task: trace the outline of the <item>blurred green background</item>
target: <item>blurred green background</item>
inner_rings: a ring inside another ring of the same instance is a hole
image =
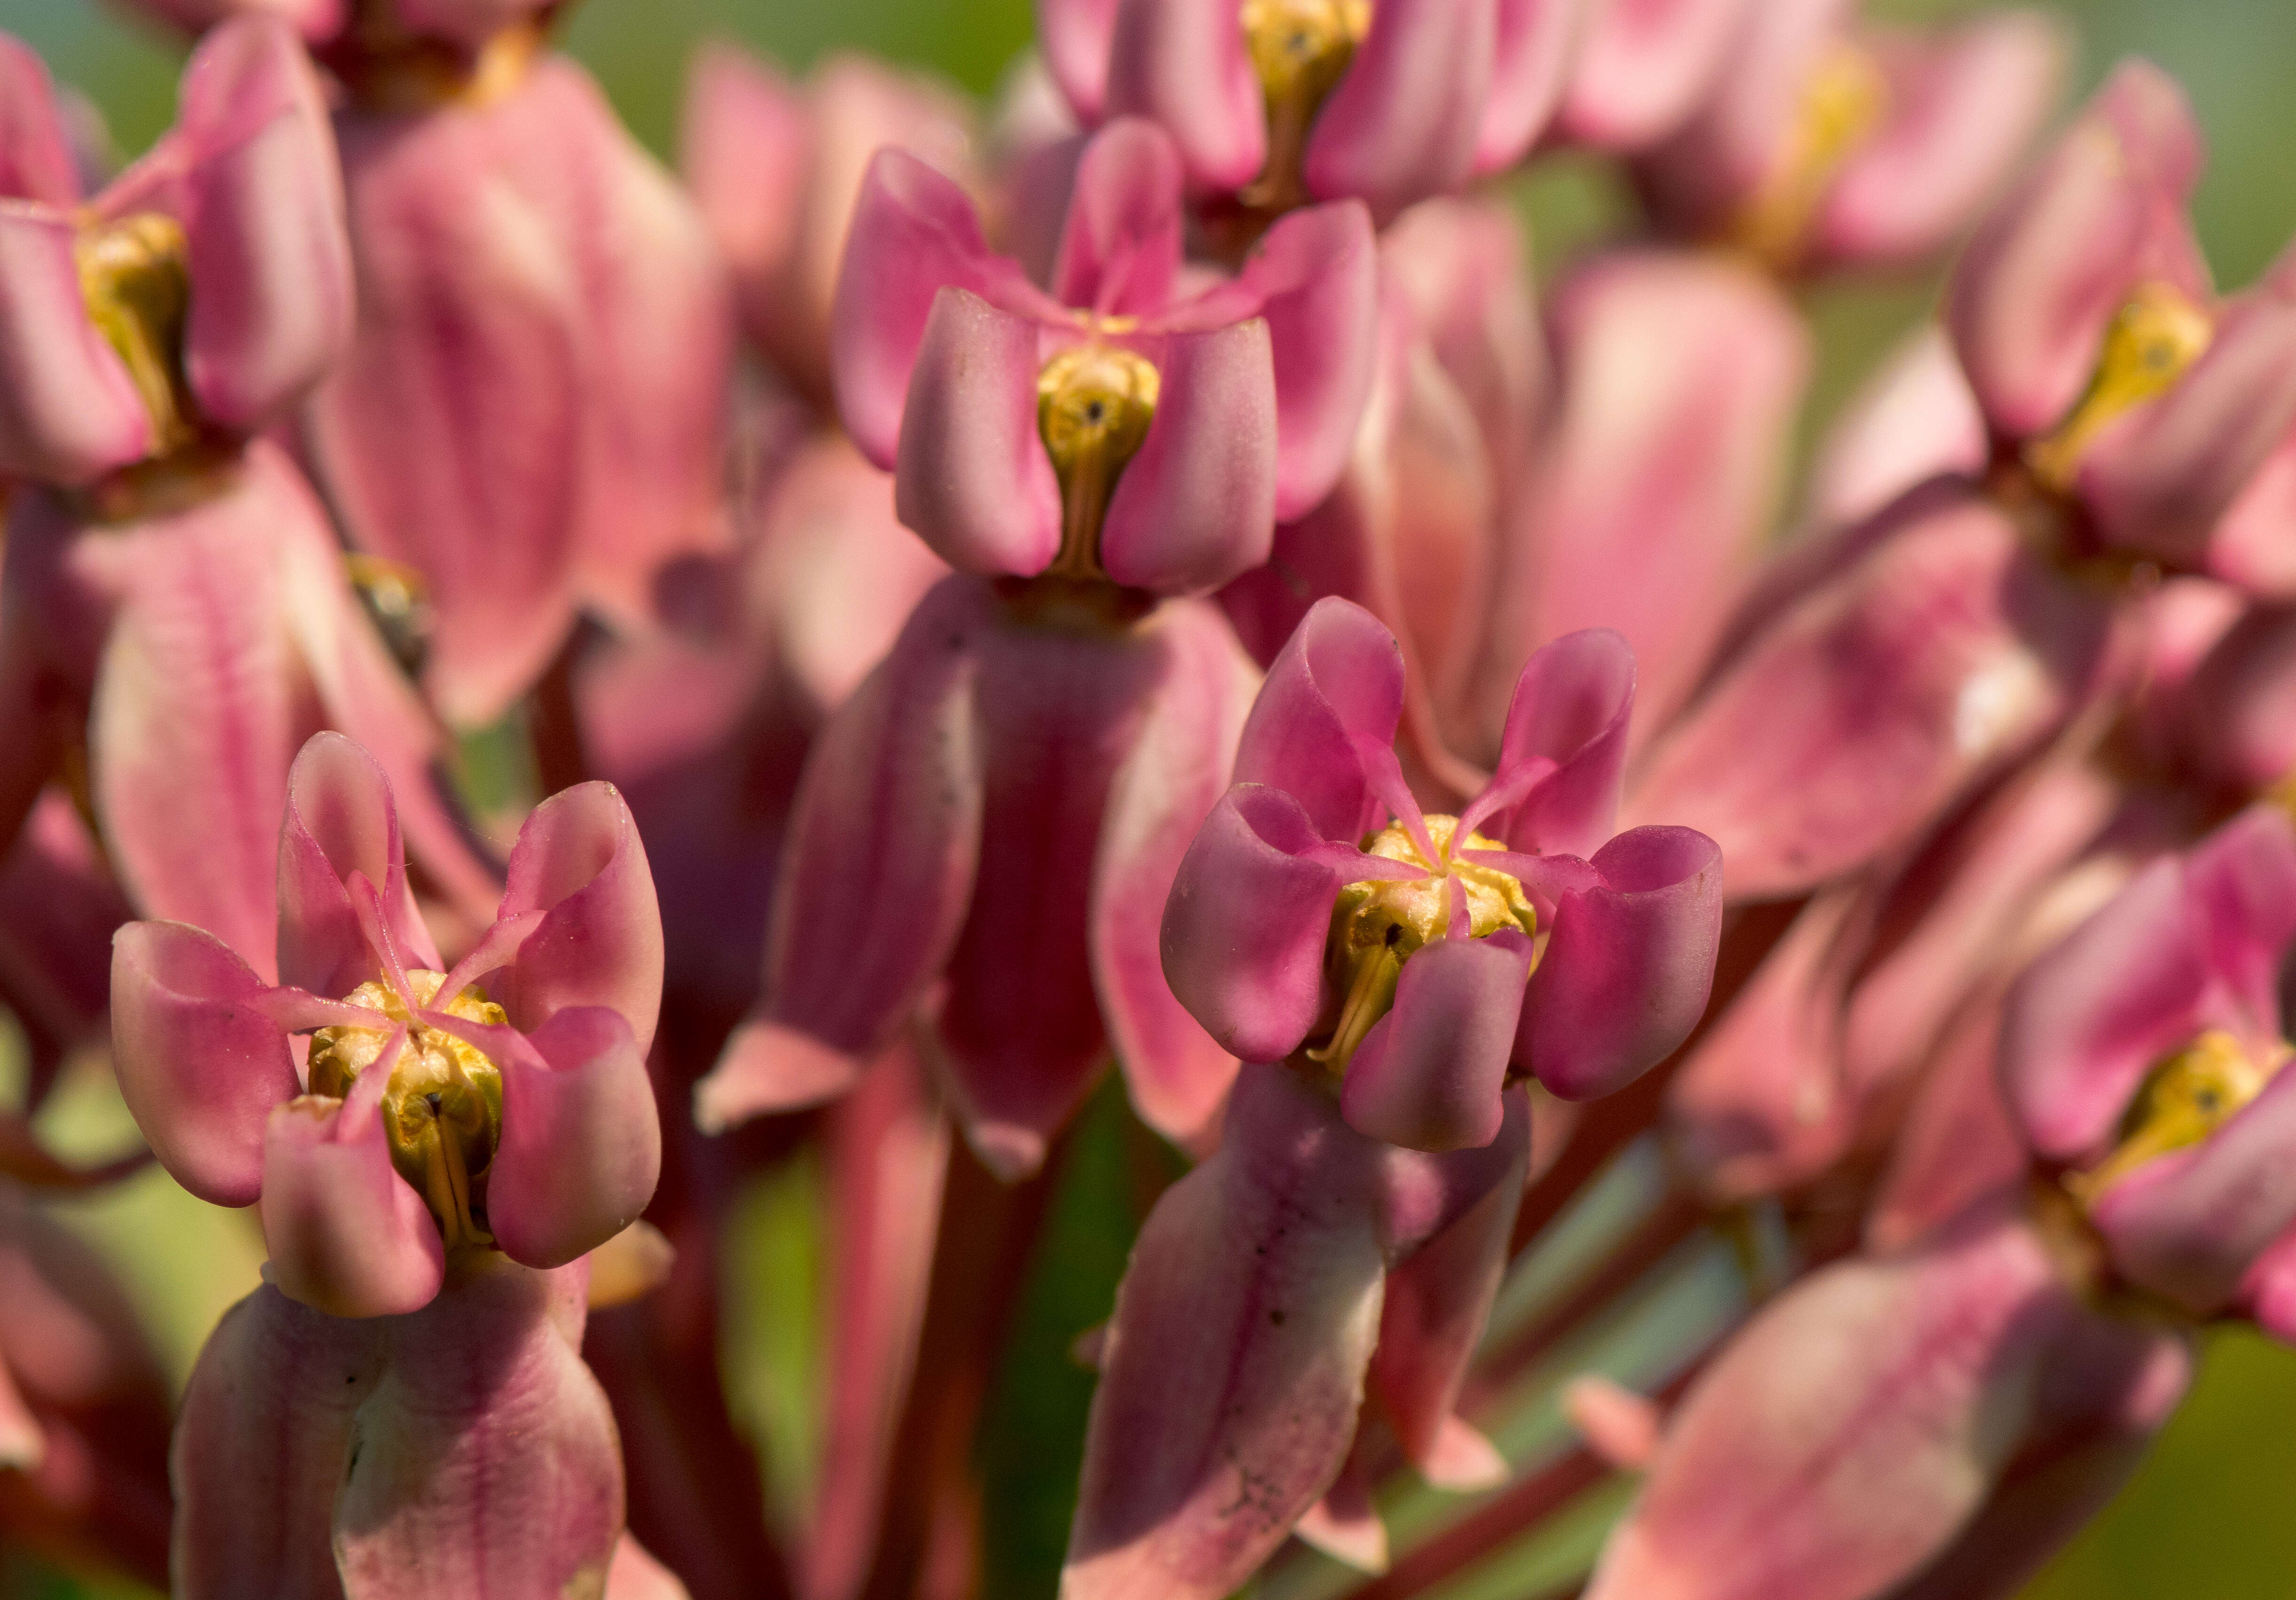
[[[2057,1561],[2030,1593],[2038,1600],[2296,1600],[2296,1356],[2243,1332],[2211,1335],[2201,1386],[2120,1501]],[[2166,66],[2186,85],[2210,138],[2212,159],[2195,206],[2202,237],[2222,284],[2242,284],[2270,261],[2296,230],[2296,10],[2291,0],[2075,0],[2059,6],[2081,29],[2078,88],[2087,90],[2122,55],[2138,52]],[[565,25],[564,43],[596,72],[638,136],[664,156],[672,154],[682,75],[695,42],[712,34],[735,38],[800,69],[826,50],[854,46],[937,69],[977,92],[988,92],[1030,35],[1030,0],[585,0]],[[78,1207],[78,1218],[121,1262],[152,1311],[165,1355],[183,1372],[211,1318],[250,1281],[258,1245],[235,1220],[187,1201],[154,1172],[118,1195]],[[0,0],[0,26],[26,39],[103,110],[123,151],[138,150],[168,121],[181,46],[94,0]],[[1933,284],[1830,286],[1808,297],[1825,351],[1810,423],[1821,421],[1889,339],[1926,311]],[[1551,265],[1612,216],[1618,192],[1585,164],[1569,163],[1525,182],[1522,197],[1544,262]],[[91,1592],[0,1551],[0,1596],[70,1600]],[[1875,0],[1869,12],[1903,19],[1934,18],[1974,8],[1965,0]],[[99,1086],[77,1125],[97,1145],[111,1143]],[[1027,1453],[1025,1440],[991,1441],[994,1454]]]

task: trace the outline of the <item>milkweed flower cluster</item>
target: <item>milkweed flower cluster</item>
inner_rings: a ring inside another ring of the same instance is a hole
[[[0,996],[24,1044],[24,1100],[0,1115],[0,1528],[45,1560],[206,1596],[1054,1595],[1071,1600],[1499,1591],[1516,1571],[1602,1600],[1857,1600],[2008,1595],[2112,1495],[2192,1385],[2201,1329],[2235,1319],[2296,1344],[2296,1086],[2283,1006],[2296,908],[2296,256],[2220,293],[2186,216],[2204,153],[2179,86],[2132,61],[2046,140],[2070,39],[2038,12],[1894,29],[1838,0],[1054,0],[996,103],[852,54],[795,78],[726,45],[695,57],[675,176],[640,150],[554,37],[555,0],[140,0],[189,46],[175,127],[117,173],[96,123],[26,47],[0,37]],[[135,1268],[78,1234],[56,1198],[134,1182],[207,1208],[262,1261],[173,1390]],[[1939,305],[1790,471],[1820,346],[1798,291],[1873,269],[1936,276]],[[1634,225],[1535,274],[1509,186],[1558,150],[1616,170]],[[52,1146],[46,1101],[111,1085],[141,1140],[108,1160]]]

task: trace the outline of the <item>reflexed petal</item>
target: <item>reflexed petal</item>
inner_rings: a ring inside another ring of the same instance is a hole
[[[1194,189],[1236,189],[1256,177],[1267,159],[1266,115],[1262,89],[1248,55],[1234,0],[1119,0],[1110,32],[1102,114],[1142,116],[1160,125],[1173,137]]]
[[[960,287],[950,286],[935,296],[913,359],[905,408],[900,414],[895,482],[897,515],[939,554],[960,570],[991,576],[1029,576],[1044,571],[1060,549],[1062,522],[1060,489],[1038,428],[1039,324],[1006,312]]]
[[[1751,0],[1609,0],[1590,9],[1560,117],[1561,132],[1575,142],[1605,151],[1633,151],[1662,138],[1687,118],[1726,64]]]
[[[1494,812],[1486,826],[1517,851],[1588,856],[1612,836],[1621,793],[1628,726],[1635,703],[1635,657],[1624,637],[1607,629],[1587,629],[1557,639],[1534,653],[1522,670],[1508,708],[1492,790],[1511,793],[1528,771],[1543,771],[1520,802]]]
[[[1062,305],[1090,309],[1103,315],[1151,314],[1161,309],[1170,298],[1182,253],[1182,181],[1178,155],[1168,138],[1152,123],[1124,117],[1101,130],[1084,146],[1050,283],[1052,293]]]
[[[1106,87],[1111,37],[1121,0],[1037,0],[1037,31],[1047,68],[1078,120],[1089,126],[1100,120]]]
[[[1234,1075],[1233,1055],[1176,999],[1160,951],[1160,938],[1184,856],[1229,775],[1231,756],[1258,678],[1222,615],[1204,602],[1168,602],[1155,624],[1162,673],[1136,738],[1112,780],[1095,864],[1090,935],[1095,985],[1109,1037],[1142,1120],[1169,1139],[1193,1147],[1207,1134]]]
[[[1240,738],[1235,780],[1284,790],[1300,802],[1321,837],[1353,843],[1384,817],[1383,806],[1374,794],[1352,742],[1359,738],[1381,744],[1391,743],[1404,708],[1404,672],[1400,649],[1389,631],[1364,608],[1346,600],[1327,598],[1313,607],[1275,660]]]
[[[37,481],[78,485],[142,457],[152,446],[151,420],[125,366],[86,316],[74,254],[76,226],[69,215],[29,204],[0,200],[0,471]]]
[[[1529,940],[1517,930],[1505,929],[1482,938],[1432,940],[1404,961],[1392,1008],[1369,1032],[1348,1065],[1341,1104],[1347,1121],[1357,1132],[1390,1144],[1433,1152],[1486,1147],[1498,1135],[1505,1111],[1501,1096],[1532,956]]]
[[[1278,448],[1277,402],[1266,324],[1253,321],[1213,332],[1172,334],[1161,351],[1160,401],[1144,442],[1117,483],[1101,535],[1101,564],[1115,582],[1166,595],[1207,592],[1267,561],[1275,532]]]
[[[1560,101],[1576,40],[1581,10],[1576,0],[1496,0],[1496,39],[1490,91],[1483,109],[1473,169],[1480,176],[1509,167],[1523,158],[1544,132]]]
[[[2243,1290],[2251,1317],[2265,1332],[2285,1344],[2296,1344],[2296,1230],[2290,1231],[2267,1250],[2251,1267]]]
[[[1649,827],[1621,833],[1591,858],[1603,886],[1564,894],[1523,1004],[1516,1054],[1551,1091],[1566,1099],[1589,1099],[1620,1089],[1679,1047],[1702,1014],[1710,991],[1720,935],[1724,864],[1714,841],[1687,828]]]
[[[622,1016],[631,1031],[640,1059],[650,1048],[660,1010],[664,963],[660,915],[645,851],[627,803],[611,784],[592,781],[553,796],[529,815],[510,856],[501,919],[542,914],[518,946],[497,994],[515,1027],[532,1034],[566,1008],[607,1007]]]
[[[394,1169],[379,1106],[398,1052],[394,1047],[367,1070],[343,1102],[310,1097],[276,1106],[265,1134],[260,1212],[274,1280],[283,1293],[332,1317],[365,1318],[411,1312],[430,1302],[439,1289],[445,1258],[439,1227],[422,1200]]]
[[[1988,449],[1984,420],[1944,331],[1931,324],[1909,337],[1847,404],[1827,432],[1812,465],[1808,495],[1811,519],[1818,527],[1839,527],[1865,521],[1915,486],[1944,473],[1974,477],[1986,462]]]
[[[155,1155],[185,1189],[215,1204],[251,1204],[262,1187],[265,1130],[274,1107],[294,1097],[299,1088],[285,1032],[250,1003],[267,991],[261,978],[222,943],[201,930],[178,923],[130,923],[115,936],[111,988],[113,1054],[121,1095]]]
[[[1416,200],[1459,187],[1475,164],[1498,40],[1497,0],[1389,0],[1374,10],[1370,29],[1312,126],[1303,164],[1307,187],[1320,198],[1360,197],[1383,222]]]
[[[1369,216],[1359,204],[1349,201],[1287,214],[1271,228],[1237,280],[1234,291],[1256,297],[1267,326],[1275,366],[1277,435],[1276,518],[1288,522],[1328,496],[1345,466],[1371,387],[1377,344],[1377,255]]]
[[[689,1592],[678,1578],[627,1533],[619,1540],[608,1571],[603,1600],[690,1600]]]
[[[46,66],[37,53],[14,37],[0,37],[0,200],[20,200],[66,210],[81,200],[79,178]]]
[[[376,762],[352,739],[332,732],[316,735],[305,745],[289,772],[287,809],[279,845],[279,965],[283,983],[322,995],[340,996],[381,975],[360,927],[346,882],[356,870],[377,888],[386,926],[406,964],[439,971],[444,967],[407,886],[403,849],[390,785]]]

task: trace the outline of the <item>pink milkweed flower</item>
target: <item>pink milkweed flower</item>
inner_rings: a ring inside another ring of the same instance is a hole
[[[2296,933],[2296,829],[2279,808],[2259,804],[2240,814],[2186,853],[2156,861],[2028,970],[2008,999],[2002,1037],[2001,1079],[2015,1122],[2039,1158],[2061,1171],[2117,1278],[2195,1318],[2244,1311],[2282,1339],[2296,1342],[2296,1184],[2291,1181],[2296,1080],[2281,1070],[2294,1053],[2284,1039],[2277,984],[2282,962]]]
[[[824,412],[831,410],[832,318],[846,234],[870,161],[880,148],[903,148],[968,188],[975,187],[971,110],[955,90],[857,55],[835,55],[818,65],[803,86],[792,84],[771,65],[726,45],[705,47],[690,71],[681,139],[680,169],[734,276],[744,332],[779,372]]]
[[[1080,122],[1088,127],[1131,115],[1155,121],[1174,139],[1192,193],[1219,197],[1261,216],[1316,200],[1360,198],[1382,222],[1414,201],[1460,188],[1471,178],[1514,166],[1542,132],[1557,102],[1579,0],[1038,0],[1037,15],[1046,63]]]
[[[1170,141],[1150,124],[1127,118],[1103,130],[1082,153],[1050,295],[1029,283],[1015,263],[987,252],[971,201],[951,180],[901,151],[882,151],[871,166],[848,244],[837,310],[837,392],[847,429],[865,457],[895,473],[898,515],[957,570],[997,576],[1068,576],[1168,595],[1205,591],[1266,560],[1274,521],[1297,516],[1328,494],[1344,461],[1371,377],[1376,269],[1367,219],[1353,203],[1315,208],[1279,222],[1236,278],[1207,283],[1181,260],[1180,166]]]
[[[278,986],[208,931],[176,922],[132,923],[116,937],[112,981],[115,1057],[122,1094],[160,1161],[190,1192],[217,1205],[258,1204],[280,1291],[335,1318],[410,1313],[427,1304],[459,1261],[493,1251],[541,1269],[572,1261],[634,1221],[655,1186],[661,1145],[644,1063],[660,1008],[660,928],[644,853],[625,804],[609,785],[587,783],[544,802],[521,830],[498,918],[463,959],[446,969],[409,894],[391,790],[373,758],[341,735],[322,734],[297,757],[278,845]],[[311,1033],[308,1063],[299,1070],[291,1034]]]
[[[0,831],[11,834],[44,780],[84,749],[103,842],[127,889],[147,915],[195,918],[250,945],[269,935],[272,833],[295,743],[320,725],[349,728],[370,743],[408,796],[409,825],[431,888],[461,904],[493,898],[491,879],[428,782],[439,734],[358,607],[321,505],[285,453],[257,435],[277,423],[340,355],[348,336],[352,291],[335,155],[320,86],[295,37],[275,21],[242,18],[211,32],[186,69],[179,123],[147,156],[82,207],[39,62],[12,41],[0,42],[0,66],[15,107],[4,168],[23,197],[0,205],[7,293],[0,298],[0,468],[24,485],[12,503],[0,633]]]
[[[1556,133],[1571,144],[1611,152],[1635,151],[1655,143],[1676,131],[1693,114],[1730,62],[1746,19],[1756,10],[1759,0],[1589,0],[1555,118]]]
[[[1687,829],[1652,828],[1611,837],[1626,732],[1633,699],[1633,658],[1618,635],[1591,630],[1549,644],[1524,667],[1495,778],[1454,817],[1423,815],[1391,752],[1404,691],[1399,647],[1361,608],[1333,599],[1314,608],[1275,664],[1244,728],[1231,788],[1188,849],[1164,917],[1160,942],[1174,993],[1223,1045],[1252,1062],[1302,1058],[1339,1082],[1346,1121],[1364,1135],[1430,1152],[1483,1146],[1497,1129],[1503,1083],[1528,1073],[1568,1100],[1612,1093],[1679,1045],[1705,1007],[1719,934],[1720,861],[1710,841]]]
[[[1927,33],[1858,26],[1853,0],[1784,0],[1749,10],[1725,72],[1684,127],[1636,158],[1635,177],[1663,227],[1682,236],[1732,242],[1783,272],[1915,264],[1950,243],[2003,185],[2049,111],[2069,48],[2063,28],[2043,13],[2006,12]]]
[[[544,5],[530,0],[395,0],[373,23],[346,29],[324,56],[348,93],[337,121],[358,289],[357,322],[348,355],[313,400],[307,429],[313,460],[355,546],[413,569],[426,588],[433,618],[424,681],[435,705],[456,725],[493,722],[543,674],[586,605],[615,626],[641,633],[658,622],[653,584],[665,561],[721,543],[722,427],[734,335],[731,290],[703,223],[668,176],[630,140],[581,69],[541,47]]]

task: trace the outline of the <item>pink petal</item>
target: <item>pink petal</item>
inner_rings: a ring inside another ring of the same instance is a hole
[[[2264,1332],[2284,1343],[2296,1344],[2296,1230],[2292,1230],[2274,1244],[2254,1263],[2243,1287],[2251,1317]]]
[[[1193,189],[1237,190],[1258,176],[1266,160],[1266,116],[1261,86],[1250,62],[1234,0],[1119,0],[1109,35],[1103,95],[1098,115],[1139,115],[1160,125],[1174,140]]]
[[[2296,613],[2283,606],[2251,606],[2201,662],[2185,688],[2171,700],[2170,724],[2213,778],[2241,792],[2263,792],[2296,765]]]
[[[1292,1530],[1293,1537],[1316,1551],[1366,1574],[1378,1575],[1388,1571],[1390,1559],[1387,1531],[1373,1498],[1374,1487],[1365,1458],[1364,1436],[1359,1431],[1356,1447],[1351,1449],[1341,1473],[1323,1498],[1303,1513]]]
[[[1510,788],[1523,772],[1544,770],[1521,802],[1493,813],[1489,824],[1513,850],[1587,856],[1612,836],[1622,788],[1628,731],[1635,700],[1635,657],[1624,637],[1607,629],[1587,629],[1558,639],[1534,652],[1517,682],[1504,728],[1493,790]]]
[[[836,247],[822,247],[829,273],[825,293],[812,306],[784,305],[784,273],[794,275],[800,239],[815,218],[808,214],[807,185],[816,154],[811,104],[777,66],[722,39],[702,44],[688,68],[679,138],[679,171],[737,284],[746,332],[763,345],[776,365],[788,364],[810,383],[825,380],[827,316],[836,273]],[[784,327],[793,330],[808,322],[819,340],[811,370],[777,347]]]
[[[1348,1131],[1324,1094],[1281,1067],[1250,1065],[1239,1080],[1219,1152],[1164,1195],[1136,1244],[1109,1329],[1087,1434],[1080,1502],[1071,1531],[1063,1591],[1078,1600],[1152,1596],[1218,1600],[1244,1580],[1336,1477],[1347,1451],[1379,1321],[1383,1261],[1374,1222],[1382,1147]]]
[[[337,34],[344,25],[345,0],[136,0],[140,10],[170,21],[186,31],[202,31],[245,12],[276,14],[298,29],[305,38],[317,43]]]
[[[0,471],[37,481],[77,486],[140,458],[152,447],[152,423],[126,369],[86,314],[74,254],[77,228],[68,215],[28,203],[0,200]]]
[[[2256,472],[2246,488],[2218,523],[2209,546],[2207,563],[2209,573],[2259,598],[2282,602],[2296,596],[2296,541],[2289,534],[2296,526],[2296,434],[2290,435]]]
[[[364,1074],[343,1102],[308,1099],[280,1105],[272,1113],[264,1140],[260,1212],[274,1280],[283,1293],[332,1317],[396,1316],[430,1302],[440,1288],[445,1258],[439,1227],[422,1200],[393,1167],[379,1105],[399,1046],[393,1046]]]
[[[1819,446],[1808,494],[1811,520],[1820,527],[1841,527],[1869,518],[1909,489],[1943,473],[1974,477],[1985,464],[1988,450],[1985,421],[1944,331],[1931,324],[1911,336],[1846,405]]]
[[[1360,197],[1382,223],[1416,200],[1459,187],[1474,164],[1494,69],[1498,22],[1496,0],[1389,0],[1373,12],[1370,29],[1313,124],[1303,162],[1307,188],[1320,198]]]
[[[812,754],[791,818],[767,949],[764,1002],[751,1022],[808,1034],[817,1049],[793,1053],[737,1043],[700,1092],[718,1122],[800,1102],[820,1091],[824,1049],[856,1060],[874,1057],[893,1040],[948,958],[972,898],[980,840],[983,778],[973,724],[974,641],[992,600],[968,579],[952,578],[926,597],[891,655],[832,720]]]
[[[1588,1099],[1617,1090],[1678,1048],[1702,1015],[1710,992],[1720,934],[1724,859],[1713,841],[1689,829],[1652,827],[1632,829],[1608,842],[1591,860],[1603,886],[1564,895],[1523,1003],[1517,1055],[1551,1091],[1567,1100]]]
[[[39,54],[12,37],[0,39],[0,200],[20,200],[67,210],[81,200],[79,177],[56,101],[54,85]]]
[[[607,1575],[602,1600],[690,1600],[689,1591],[675,1574],[626,1533],[618,1543]]]
[[[1051,74],[1078,120],[1087,125],[1100,121],[1106,88],[1111,37],[1121,0],[1040,0],[1036,11],[1039,45]]]
[[[1083,149],[1050,283],[1053,296],[1063,304],[1108,315],[1154,313],[1170,300],[1182,255],[1182,173],[1177,151],[1156,124],[1123,117],[1095,134]]]
[[[1511,167],[1522,159],[1542,135],[1559,103],[1576,42],[1580,9],[1575,0],[1496,0],[1496,40],[1490,89],[1481,115],[1473,171],[1480,176]]]
[[[1945,316],[1964,365],[1992,424],[2012,437],[2037,436],[2064,416],[2088,381],[2106,325],[2131,289],[2146,279],[2166,277],[2188,291],[2206,290],[2190,280],[2191,249],[2180,210],[2200,172],[2200,136],[2180,87],[2159,69],[2141,61],[2124,63],[2042,163],[1998,205],[1968,247],[1949,286]]]
[[[1664,137],[1686,119],[1729,60],[1729,51],[1750,9],[1747,0],[1608,0],[1594,6],[1581,34],[1577,61],[1559,118],[1562,133],[1575,142],[1605,151],[1634,151]]]
[[[183,1399],[172,1453],[177,1498],[172,1577],[175,1592],[187,1600],[235,1600],[251,1594],[330,1596],[342,1593],[329,1530],[359,1413],[380,1384],[388,1322],[327,1317],[265,1285],[229,1310],[201,1351]]]
[[[254,433],[311,388],[348,347],[353,325],[353,291],[341,176],[323,91],[297,37],[282,23],[250,17],[228,22],[206,37],[183,81],[179,134],[194,155],[184,181],[189,273],[194,285],[183,348],[185,374],[203,415],[229,429]]]
[[[1060,549],[1062,520],[1059,486],[1040,435],[1037,391],[1039,324],[1001,309],[953,284],[936,294],[909,371],[906,404],[899,417],[895,485],[897,515],[940,556],[960,570],[991,576],[1029,576],[1044,571]]]
[[[1145,440],[1118,481],[1101,534],[1100,561],[1112,581],[1163,594],[1202,592],[1267,562],[1274,534],[1277,486],[1278,404],[1266,323],[1246,322],[1213,332],[1172,334],[1160,352],[1160,397]]]
[[[1160,676],[1130,751],[1112,779],[1094,870],[1090,939],[1096,990],[1111,1047],[1123,1067],[1134,1106],[1144,1122],[1168,1138],[1194,1148],[1209,1135],[1234,1073],[1234,1056],[1176,999],[1160,951],[1160,937],[1184,857],[1230,774],[1231,756],[1258,678],[1222,616],[1204,601],[1166,603],[1153,624]]]
[[[598,1592],[623,1531],[623,1473],[608,1400],[579,1358],[581,1268],[538,1273],[495,1258],[449,1286],[426,1310],[389,1326],[384,1373],[357,1416],[350,1457],[335,1501],[332,1531],[345,1592],[362,1600],[408,1600],[435,1595],[559,1595]]]
[[[1326,599],[1312,608],[1275,661],[1238,742],[1235,780],[1283,790],[1299,800],[1322,838],[1353,842],[1385,819],[1383,804],[1374,794],[1354,748],[1356,739],[1390,744],[1402,715],[1405,676],[1399,648],[1393,637],[1367,610],[1342,600]]]
[[[611,785],[593,780],[552,796],[530,813],[512,852],[500,919],[542,914],[518,947],[497,994],[515,1027],[533,1034],[564,1008],[608,1007],[624,1017],[634,1037],[636,1055],[642,1059],[651,1046],[660,1012],[664,959],[660,917],[645,851],[627,803]]]
[[[1341,1104],[1347,1121],[1357,1132],[1390,1144],[1433,1152],[1486,1147],[1498,1135],[1505,1110],[1501,1097],[1532,954],[1529,939],[1515,930],[1502,930],[1483,938],[1431,941],[1404,961],[1392,1009],[1372,1028],[1348,1066]]]
[[[1831,261],[1885,264],[1915,261],[1948,244],[1999,189],[2049,118],[2070,51],[2067,30],[2055,16],[2038,12],[2013,11],[1975,18],[1930,38],[1881,41],[1880,61],[1889,83],[1890,111],[1881,129],[1841,165],[1812,224],[1813,254]]]
[[[390,935],[408,963],[438,971],[444,967],[407,886],[403,849],[390,785],[376,763],[359,746],[339,733],[321,733],[307,743],[290,771],[286,814],[279,842],[279,964],[283,982],[321,995],[341,996],[381,975],[358,922],[346,880],[357,871],[377,887]]]
[[[1867,1249],[1884,1254],[1904,1250],[1989,1195],[2011,1193],[2028,1178],[2031,1157],[2003,1095],[1998,1069],[2002,986],[1997,982],[1968,1004],[1939,1040],[1893,1143],[1887,1171],[1867,1215],[1865,1234]]]
[[[1276,519],[1288,522],[1328,496],[1345,465],[1370,389],[1376,350],[1377,258],[1370,217],[1361,204],[1343,202],[1290,213],[1271,228],[1237,280],[1235,291],[1257,297],[1274,354],[1277,420]]]
[[[253,1203],[262,1186],[265,1128],[275,1106],[296,1096],[299,1086],[286,1033],[250,1003],[267,991],[261,978],[226,946],[201,930],[172,922],[127,924],[115,937],[111,990],[113,1058],[122,1096],[155,1155],[185,1188],[210,1203],[240,1207]]]

